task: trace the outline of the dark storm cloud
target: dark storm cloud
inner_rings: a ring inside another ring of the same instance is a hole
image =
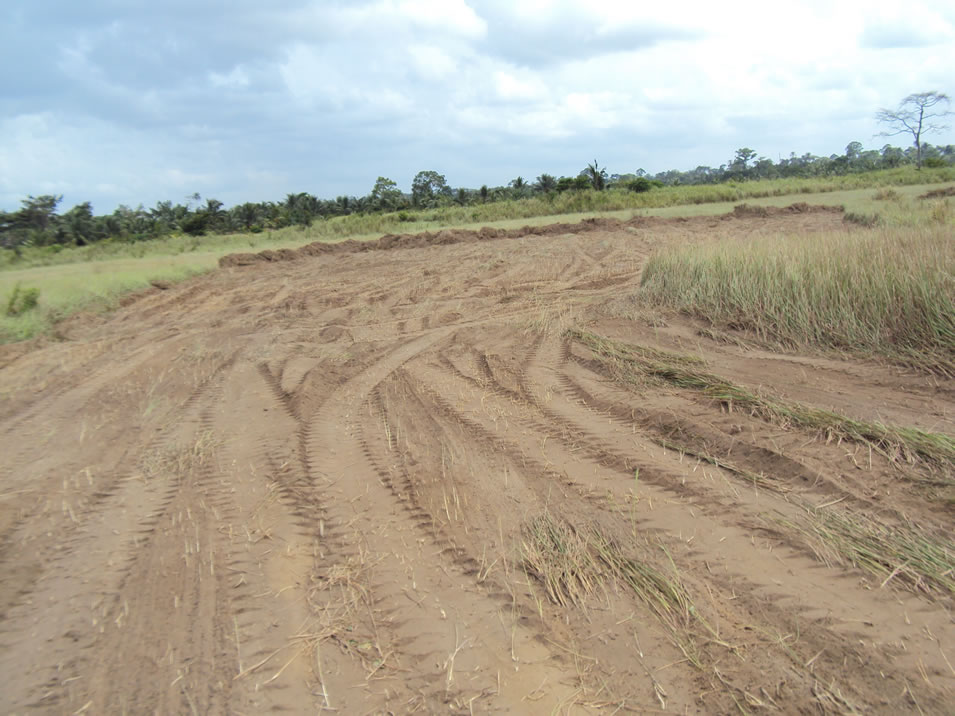
[[[699,38],[700,33],[673,26],[655,24],[633,27],[600,28],[576,14],[568,12],[548,22],[538,24],[514,23],[503,17],[491,17],[486,46],[493,54],[516,64],[534,68],[541,68],[612,53],[640,51],[666,42],[689,41]]]

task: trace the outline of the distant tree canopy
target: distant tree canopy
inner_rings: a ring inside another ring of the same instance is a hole
[[[452,192],[444,176],[434,171],[420,171],[412,180],[412,202],[414,206],[428,208],[436,205],[441,197],[451,198]]]
[[[667,170],[651,176],[641,168],[629,173],[611,174],[595,160],[575,176],[557,176],[542,172],[533,183],[518,175],[505,186],[482,185],[479,189],[452,188],[442,174],[432,170],[418,172],[412,181],[410,194],[401,191],[394,180],[379,176],[367,197],[343,196],[323,200],[306,192],[290,193],[281,201],[246,202],[227,209],[221,201],[191,193],[184,202],[160,201],[152,208],[120,206],[109,215],[96,216],[90,203],[85,201],[60,214],[61,195],[27,196],[16,211],[0,212],[0,247],[15,250],[30,246],[85,246],[103,240],[142,241],[178,233],[200,236],[208,233],[259,232],[291,226],[309,227],[315,222],[355,213],[398,212],[412,208],[425,209],[552,196],[559,192],[618,190],[645,192],[657,187],[780,178],[824,177],[913,165],[955,165],[955,146],[933,146],[922,141],[924,134],[940,127],[939,118],[947,114],[947,97],[934,92],[906,97],[898,111],[901,130],[893,133],[912,135],[916,142],[904,149],[885,144],[881,149],[867,149],[858,141],[849,142],[844,153],[825,156],[791,154],[774,162],[746,146],[736,150],[732,159],[718,167],[700,166],[688,171]]]
[[[393,210],[399,207],[403,200],[403,196],[396,182],[390,179],[379,176],[375,184],[369,197],[371,206],[374,210],[385,211]]]

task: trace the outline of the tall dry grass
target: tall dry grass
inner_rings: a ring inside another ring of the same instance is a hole
[[[657,253],[647,264],[642,280],[641,297],[647,303],[674,307],[715,324],[751,330],[764,339],[790,346],[822,346],[855,353],[880,355],[955,376],[955,243],[949,223],[928,225],[903,227],[879,227],[869,230],[737,240],[683,247]]]

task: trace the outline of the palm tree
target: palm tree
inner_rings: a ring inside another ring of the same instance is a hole
[[[235,223],[246,230],[250,230],[258,221],[260,212],[260,205],[249,202],[233,207],[232,212],[235,219]]]
[[[600,168],[595,158],[593,164],[588,164],[583,173],[588,179],[594,189],[600,191],[604,190],[608,176],[607,172],[605,168]]]
[[[512,188],[514,197],[519,198],[524,196],[527,186],[526,182],[522,176],[518,176],[508,184]]]
[[[555,190],[557,186],[557,181],[554,176],[545,173],[538,177],[535,186],[536,190],[540,192],[545,193]]]

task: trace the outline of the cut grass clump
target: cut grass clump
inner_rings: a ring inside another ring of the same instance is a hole
[[[833,412],[753,392],[717,376],[676,361],[663,361],[647,357],[647,349],[610,340],[585,331],[575,329],[567,331],[566,335],[591,349],[597,359],[607,364],[608,373],[620,382],[644,385],[648,378],[700,393],[721,403],[731,410],[738,409],[777,425],[805,430],[824,435],[827,440],[849,440],[867,445],[893,462],[921,463],[942,469],[942,476],[936,481],[948,485],[955,484],[950,472],[955,465],[955,438],[914,428],[887,426],[880,423],[858,420]]]
[[[521,548],[522,558],[526,569],[542,583],[549,598],[552,602],[561,606],[573,605],[581,608],[585,606],[586,601],[604,581],[605,575],[594,557],[588,539],[580,534],[573,526],[545,511],[525,528]]]
[[[705,676],[712,689],[724,691],[744,714],[744,703],[756,704],[761,702],[733,684],[720,671],[720,662],[727,652],[737,654],[737,648],[725,642],[698,609],[670,554],[663,545],[659,545],[667,565],[662,569],[653,565],[655,558],[637,559],[626,555],[620,545],[595,526],[583,530],[545,511],[525,528],[522,548],[524,569],[543,584],[551,601],[561,606],[573,605],[585,609],[587,599],[601,588],[611,587],[629,592],[648,609],[671,642],[689,663]],[[664,692],[660,688],[657,695],[665,706]]]
[[[698,611],[688,591],[679,578],[669,553],[663,548],[672,569],[670,573],[659,570],[644,562],[626,557],[615,543],[600,533],[595,531],[592,537],[593,548],[600,563],[617,584],[623,585],[630,589],[643,604],[647,606],[664,628],[671,640],[680,650],[691,664],[702,671],[707,671],[712,660],[706,653],[705,648],[708,643],[714,642],[727,649],[733,648],[719,640],[716,633]]]
[[[850,565],[876,576],[882,586],[892,583],[913,592],[934,596],[941,595],[948,596],[955,595],[955,541],[935,535],[930,535],[911,523],[890,526],[862,515],[828,509],[819,509],[806,504],[806,516],[797,522],[777,517],[776,522],[800,534],[820,560],[829,565]]]
[[[865,355],[877,355],[947,375],[955,375],[955,243],[945,225],[852,232],[736,240],[673,249],[653,255],[645,268],[638,300],[645,305],[671,307],[716,325],[752,331],[760,338],[789,347],[819,346]]]
[[[567,521],[557,518],[546,511],[525,527],[521,548],[523,563],[528,572],[543,584],[550,600],[557,605],[584,608],[589,597],[608,585],[628,588],[649,608],[673,641],[696,667],[705,669],[702,647],[703,641],[713,641],[715,633],[697,611],[688,591],[679,578],[668,552],[663,550],[672,569],[670,573],[658,569],[647,562],[626,557],[618,545],[594,526],[583,532]],[[704,640],[697,636],[698,627],[709,634]]]

